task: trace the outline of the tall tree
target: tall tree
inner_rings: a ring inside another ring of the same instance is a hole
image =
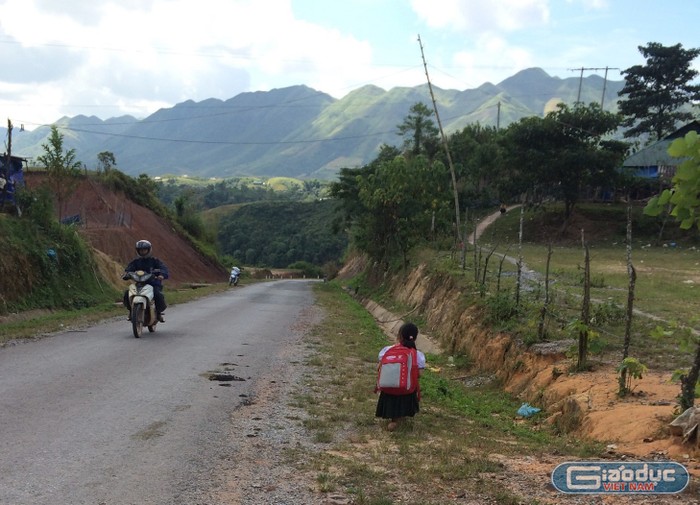
[[[37,157],[37,161],[46,168],[51,190],[57,201],[59,221],[63,219],[63,215],[65,203],[69,196],[74,192],[79,180],[82,163],[76,160],[75,149],[70,149],[64,152],[63,143],[64,138],[55,125],[52,125],[47,144],[41,144],[44,154]]]
[[[358,181],[358,196],[366,211],[359,221],[359,226],[355,228],[355,239],[371,257],[387,268],[391,259],[400,257],[405,267],[408,263],[408,251],[422,238],[429,234],[431,218],[431,205],[435,197],[433,181],[437,174],[442,178],[446,178],[447,170],[440,162],[430,163],[425,156],[410,157],[400,156],[390,161],[383,163],[375,173]]]
[[[115,157],[113,153],[109,151],[104,151],[97,154],[98,164],[98,169],[106,173],[116,166],[116,161]]]
[[[486,204],[495,199],[501,198],[506,199],[506,190],[501,196],[501,190],[505,189],[503,183],[509,179],[502,158],[502,150],[499,142],[502,132],[493,127],[483,126],[476,124],[467,126],[462,130],[451,135],[449,143],[458,176],[458,182],[462,195],[466,197],[467,202]]]
[[[417,102],[411,107],[408,115],[401,124],[397,125],[399,135],[404,137],[404,146],[407,151],[414,155],[425,154],[432,159],[439,149],[439,131],[432,118],[434,112],[421,102]]]
[[[330,193],[339,203],[335,229],[349,230],[353,246],[386,268],[394,258],[399,258],[406,264],[409,250],[420,240],[430,234],[433,213],[439,216],[449,215],[441,205],[449,201],[449,174],[447,168],[439,161],[430,162],[425,156],[409,156],[397,154],[396,148],[384,146],[378,159],[363,168],[341,170],[338,182],[331,184]]]
[[[630,127],[623,135],[628,138],[648,134],[651,141],[657,141],[677,129],[677,123],[691,120],[693,116],[688,110],[681,110],[684,105],[700,99],[700,85],[689,84],[699,73],[690,67],[692,62],[700,53],[700,49],[683,49],[682,45],[664,46],[655,42],[651,42],[644,46],[638,46],[639,50],[646,59],[646,65],[635,65],[622,72],[625,77],[625,85],[617,95],[627,98],[618,101],[619,112],[624,118],[621,126]]]
[[[627,147],[625,143],[608,140],[607,136],[616,130],[619,124],[619,116],[602,110],[598,104],[592,103],[588,106],[578,104],[571,108],[563,104],[543,118],[526,118],[509,126],[504,140],[513,173],[512,180],[520,184],[520,193],[528,192],[542,196],[553,196],[564,201],[566,218],[570,216],[583,188],[587,186],[598,187],[613,186],[617,177],[616,170],[623,158]]]
[[[350,230],[357,224],[357,220],[368,211],[359,196],[359,185],[361,181],[376,173],[382,164],[388,162],[401,155],[400,151],[395,147],[384,144],[380,148],[380,152],[376,159],[369,164],[358,168],[341,168],[338,177],[338,181],[330,184],[329,189],[330,196],[338,202],[337,209],[333,222],[334,231],[338,233],[342,230]]]

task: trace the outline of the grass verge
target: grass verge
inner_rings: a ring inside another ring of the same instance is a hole
[[[44,309],[21,312],[0,318],[0,345],[11,340],[29,338],[38,338],[45,334],[60,331],[69,328],[77,328],[98,322],[107,318],[114,316],[126,315],[126,311],[119,300],[113,302],[76,310],[50,310]],[[166,298],[169,305],[183,303],[228,289],[228,284],[222,283],[198,287],[197,289],[184,289],[172,291],[165,289]]]
[[[319,490],[351,495],[355,505],[387,505],[402,503],[410,495],[412,504],[449,504],[461,492],[484,498],[483,502],[505,504],[538,502],[501,486],[494,486],[494,482],[507,477],[503,459],[539,456],[545,454],[564,454],[579,458],[589,457],[602,451],[602,446],[556,435],[540,414],[525,420],[516,417],[520,402],[501,391],[497,383],[468,388],[463,378],[470,373],[467,359],[457,356],[428,355],[428,367],[421,379],[422,397],[420,414],[404,423],[394,432],[385,431],[385,422],[374,417],[377,396],[373,394],[378,350],[388,341],[366,309],[333,282],[315,285],[318,301],[327,314],[323,321],[311,331],[307,341],[313,350],[306,364],[311,371],[305,381],[311,385],[311,391],[292,399],[294,404],[305,407],[309,415],[306,426],[312,433],[315,441],[326,448],[316,454],[297,454],[294,459],[308,471],[316,473]]]

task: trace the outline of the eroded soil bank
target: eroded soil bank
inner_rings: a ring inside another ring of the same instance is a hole
[[[625,398],[617,397],[617,374],[612,366],[600,366],[593,372],[568,374],[572,361],[564,354],[569,345],[544,344],[527,347],[506,334],[495,332],[484,324],[477,308],[464,306],[462,292],[448,276],[429,274],[425,265],[419,265],[399,279],[389,280],[390,290],[396,300],[422,315],[428,323],[430,340],[438,349],[425,349],[429,352],[464,353],[472,358],[476,374],[490,374],[501,382],[506,390],[547,413],[547,421],[576,436],[604,442],[609,445],[611,455],[656,459],[668,457],[684,464],[693,475],[700,475],[700,450],[670,434],[668,423],[673,420],[679,385],[670,381],[671,373],[648,372],[641,380],[635,380],[633,394]],[[402,316],[391,313],[370,300],[361,300],[389,335],[394,335]],[[365,266],[360,258],[346,264],[344,273],[351,277]]]

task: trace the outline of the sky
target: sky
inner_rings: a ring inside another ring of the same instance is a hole
[[[421,54],[421,44],[431,84],[439,88],[464,90],[475,88],[487,82],[495,84],[526,68],[539,67],[552,76],[564,78],[595,74],[622,81],[621,70],[646,63],[638,48],[654,41],[668,46],[680,43],[685,49],[700,48],[700,0],[427,0],[60,0],[0,0],[0,126],[23,126],[28,130],[79,114],[107,119],[128,114],[140,119],[187,100],[228,99],[239,94],[303,84],[337,98],[368,84],[386,89],[417,86],[428,82]],[[700,58],[692,66],[700,70]]]

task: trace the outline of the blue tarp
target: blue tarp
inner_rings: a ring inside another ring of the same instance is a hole
[[[24,187],[25,183],[22,168],[23,158],[15,157],[10,157],[9,163],[6,155],[0,155],[0,176],[3,180],[0,183],[0,204],[6,202],[15,203],[15,192],[18,187]]]

